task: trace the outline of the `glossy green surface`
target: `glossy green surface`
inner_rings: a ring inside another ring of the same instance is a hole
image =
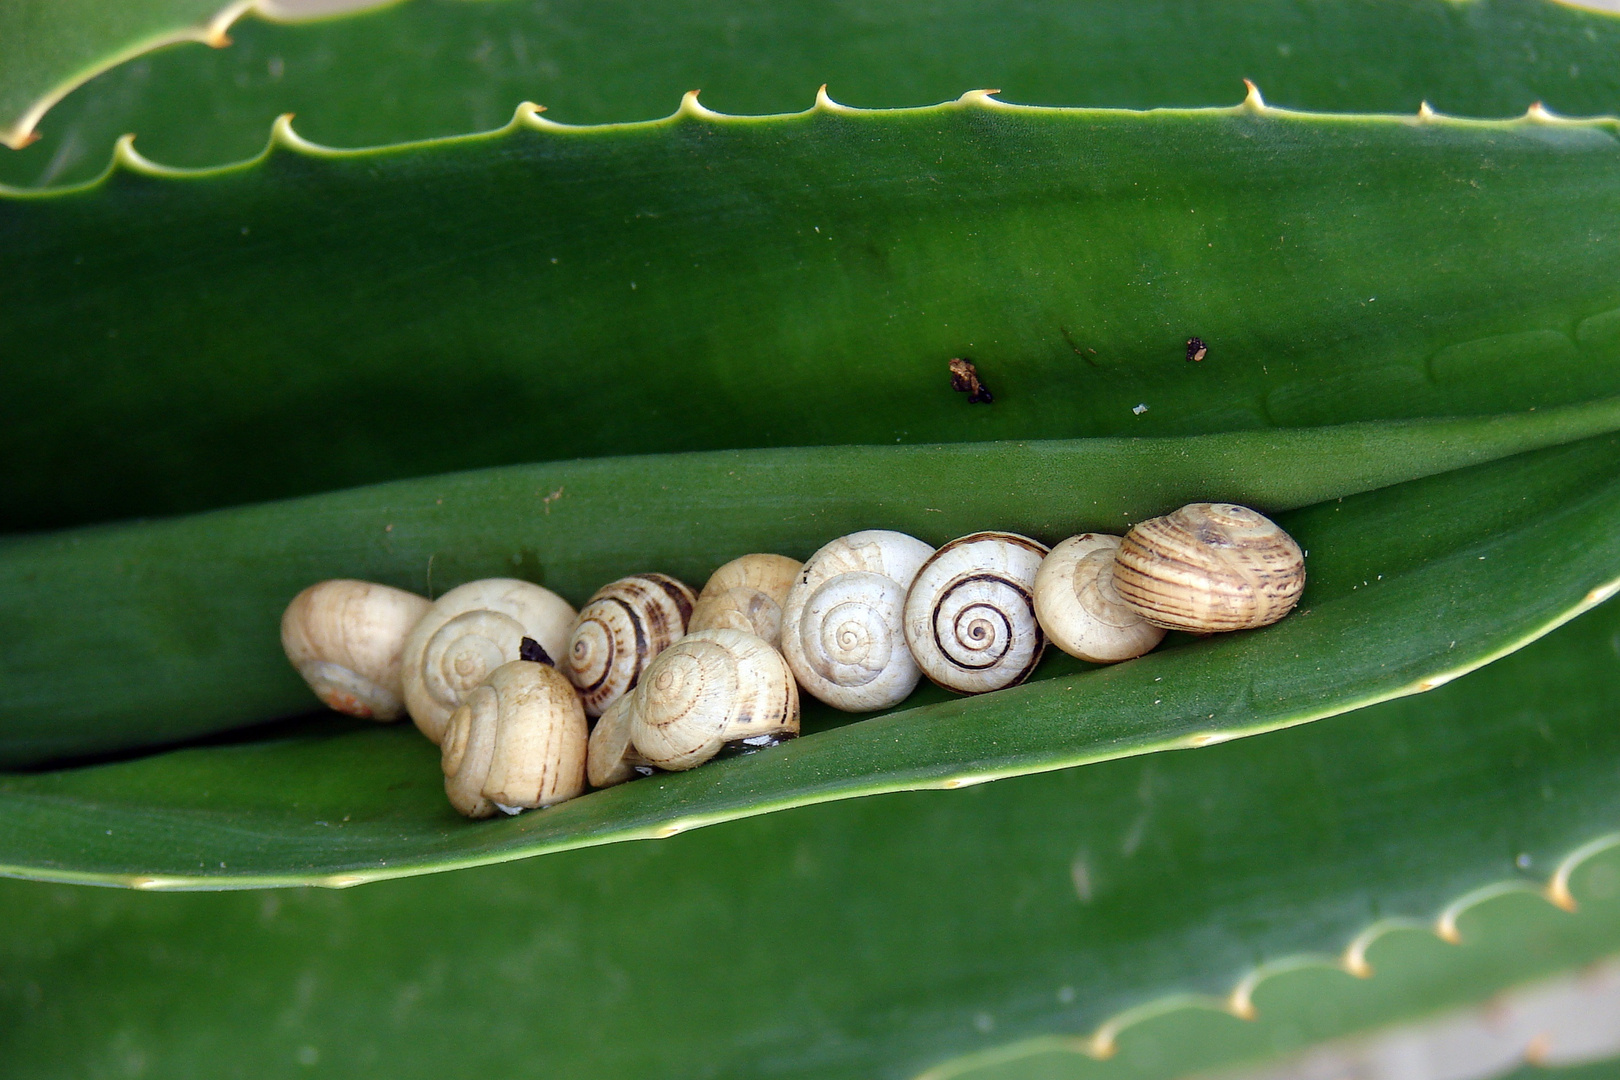
[[[942,1062],[1045,1035],[1093,1036],[1104,1022],[1181,993],[1183,1007],[1119,1030],[1101,1076],[1167,1076],[1481,998],[1496,988],[1620,949],[1620,860],[1611,853],[1570,865],[1574,916],[1522,891],[1480,903],[1480,889],[1504,882],[1539,890],[1568,853],[1620,826],[1617,654],[1620,609],[1609,604],[1514,655],[1436,691],[1271,735],[945,792],[910,793],[789,811],[678,837],[340,891],[149,895],[18,882],[0,884],[0,1012],[7,1066],[21,1076],[75,1076],[142,1063],[148,1075],[518,1076],[909,1077]],[[1261,963],[1274,973],[1253,987],[1256,1023],[1211,1010]],[[1357,980],[1326,965],[1377,922],[1365,949],[1374,977]],[[1459,947],[1434,937],[1435,919],[1458,900]],[[99,829],[124,830],[128,811],[108,788]],[[354,826],[334,817],[322,829],[335,839]],[[265,752],[295,757],[296,741]]]
[[[697,88],[716,110],[753,115],[801,110],[823,83],[837,100],[868,107],[926,106],[977,88],[1000,87],[1008,100],[1031,104],[1138,108],[1230,104],[1249,77],[1276,103],[1306,110],[1413,113],[1424,99],[1443,112],[1482,117],[1517,116],[1536,101],[1573,116],[1620,109],[1620,80],[1612,59],[1620,45],[1620,24],[1610,17],[1534,0],[1243,0],[1135,0],[1013,0],[990,7],[969,0],[843,0],[834,4],[804,0],[670,0],[653,6],[628,0],[418,0],[377,13],[311,25],[283,26],[247,19],[232,28],[233,48],[180,47],[122,65],[61,103],[42,124],[42,141],[20,154],[0,155],[0,183],[72,183],[100,172],[118,135],[133,131],[146,154],[168,163],[202,167],[256,154],[272,117],[294,111],[304,134],[322,143],[355,147],[491,129],[504,123],[519,100],[539,101],[559,121],[580,124],[653,119],[665,115],[683,92]]]
[[[166,42],[208,37],[208,24],[226,4],[225,0],[102,0],[15,0],[0,6],[0,42],[4,42],[5,62],[0,65],[0,146],[19,147],[26,144],[41,110],[76,86],[126,58],[153,49]]]
[[[397,876],[676,832],[726,819],[861,794],[968,783],[1253,734],[1429,688],[1516,648],[1612,592],[1620,577],[1620,437],[1605,436],[1324,503],[1279,518],[1310,554],[1308,587],[1296,614],[1263,631],[1176,642],[1131,663],[1092,670],[1056,654],[1029,685],[953,701],[936,691],[888,715],[823,731],[830,718],[811,716],[811,735],[767,752],[609,789],[536,814],[477,824],[460,820],[444,801],[436,751],[409,727],[336,726],[324,737],[181,750],[120,764],[0,778],[0,866],[22,875],[127,884],[148,878],[165,887],[212,887]],[[177,524],[15,545],[5,597],[19,628],[0,720],[11,762],[128,746],[241,724],[312,704],[275,641],[280,606],[305,583],[340,574],[412,584],[431,558],[444,583],[527,568],[574,600],[621,573],[655,566],[683,575],[754,549],[805,555],[827,539],[858,527],[904,527],[936,543],[979,527],[1011,528],[1051,540],[1118,519],[1108,503],[1131,505],[1128,470],[1096,480],[1097,503],[1053,500],[1045,491],[1072,481],[1072,448],[1011,450],[980,446],[922,454],[895,449],[845,456],[844,477],[912,458],[910,497],[856,497],[791,481],[802,452],[699,459],[588,463],[557,481],[528,470],[419,482]],[[1017,498],[1001,483],[941,489],[957,461],[978,453],[1031,479]],[[1161,481],[1172,490],[1219,459],[1174,456]],[[629,505],[637,512],[604,524],[601,507]],[[59,644],[78,633],[82,655],[63,654]],[[1182,493],[1122,516],[1186,501]]]
[[[1620,161],[1614,123],[1428,121],[1302,117],[1255,109],[1146,113],[1014,109],[977,99],[934,109],[852,114],[832,109],[753,121],[685,113],[664,123],[578,130],[515,124],[503,134],[344,156],[278,149],[259,162],[204,176],[169,177],[126,168],[77,193],[0,200],[0,251],[21,273],[0,316],[10,382],[0,405],[0,457],[31,463],[0,474],[0,516],[14,528],[201,507],[497,462],[718,447],[1193,433],[1546,407],[1620,392],[1620,236],[1597,224],[1620,216],[1620,190],[1607,181]],[[969,354],[997,395],[993,407],[970,406],[947,386],[946,360]],[[1195,332],[1210,345],[1202,364],[1187,362],[1184,342]]]

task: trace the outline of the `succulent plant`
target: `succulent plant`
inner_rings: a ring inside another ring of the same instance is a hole
[[[397,1077],[511,1069],[550,1076],[1174,1076],[1259,1059],[1475,1002],[1620,950],[1620,21],[1542,2],[646,4],[422,0],[306,23],[268,5],[16,1],[0,8],[0,967],[8,1059],[20,1072],[278,1075],[305,1066]],[[805,558],[835,536],[891,528],[936,544],[983,529],[1028,535],[1046,545],[1081,531],[1115,532],[1191,501],[1234,501],[1274,517],[1308,552],[1307,590],[1276,625],[1206,641],[1174,633],[1155,653],[1107,669],[1051,651],[1025,685],[968,699],[929,686],[873,719],[804,702],[803,737],[768,752],[623,785],[510,820],[463,823],[444,802],[436,750],[407,726],[312,716],[309,690],[280,654],[282,608],[322,578],[362,578],[434,597],[471,579],[542,583],[576,606],[610,580],[654,568],[695,583],[750,551]],[[971,404],[952,389],[953,360],[969,359],[994,399]]]

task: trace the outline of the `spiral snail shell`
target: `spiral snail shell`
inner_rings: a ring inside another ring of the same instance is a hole
[[[281,621],[281,640],[286,656],[324,704],[340,713],[383,721],[397,720],[405,710],[401,670],[402,651],[410,631],[432,604],[418,595],[383,585],[348,579],[323,581],[300,592],[286,608]]]
[[[643,573],[622,578],[598,590],[581,609],[569,632],[564,671],[579,690],[587,715],[600,716],[612,702],[637,684],[640,674],[650,660],[684,634],[696,597],[687,585],[662,573]]]
[[[586,762],[588,783],[597,788],[612,786],[652,772],[652,767],[636,749],[632,741],[633,705],[637,698],[636,692],[632,691],[621,696],[607,708],[590,732]]]
[[[932,681],[948,689],[966,693],[981,693],[1015,685],[1029,676],[1045,651],[1046,641],[1035,614],[1032,594],[1035,577],[1047,547],[1028,537],[1004,532],[980,532],[951,541],[937,550],[919,572],[906,598],[904,622],[906,639],[919,667]]]
[[[893,706],[911,693],[921,674],[906,644],[902,621],[906,591],[933,549],[923,541],[903,533],[871,529],[842,537],[822,547],[804,564],[783,605],[781,649],[796,679],[807,692],[830,706],[846,711],[869,711]]]
[[[651,660],[627,710],[635,749],[649,764],[665,770],[688,770],[712,758],[728,744],[764,747],[798,735],[800,714],[798,691],[792,674],[780,653],[756,635],[720,628],[688,635]]]
[[[1303,589],[1305,578],[1304,557],[1297,543],[1277,525],[1253,509],[1226,503],[1193,503],[1164,516],[1139,523],[1126,534],[1115,557],[1114,584],[1119,597],[1149,621],[1161,627],[1204,633],[1256,628],[1275,622],[1293,609]]]
[[[1068,538],[1052,549],[1041,564],[1034,581],[1034,611],[1049,641],[1065,652],[1092,663],[1113,663],[1145,654],[1160,642],[1167,631],[1148,622],[1120,599],[1114,588],[1114,560],[1121,538],[1106,534],[1088,533]]]
[[[699,595],[687,627],[688,633],[717,628],[727,628],[754,634],[779,648],[781,637],[782,605],[801,568],[796,560],[773,554],[749,554],[727,563],[713,573]]]
[[[509,813],[550,805],[572,798],[585,791],[587,742],[586,718],[571,683],[551,666],[531,661],[514,661],[496,668],[483,683],[471,691],[449,720],[442,745],[441,759],[447,797],[458,811],[471,818],[491,817],[497,809]]]
[[[439,743],[452,714],[467,694],[499,666],[520,658],[522,638],[533,638],[552,659],[561,655],[574,611],[565,601],[547,589],[516,579],[485,579],[460,585],[438,598],[407,638],[403,656],[405,703],[418,728],[435,743]]]

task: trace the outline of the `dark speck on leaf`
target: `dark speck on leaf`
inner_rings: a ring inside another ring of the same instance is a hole
[[[1188,339],[1186,346],[1186,359],[1191,362],[1201,362],[1207,356],[1207,346],[1201,338],[1195,336]]]
[[[949,361],[949,366],[952,390],[967,393],[969,403],[991,403],[994,399],[992,393],[980,380],[974,364],[969,360],[961,358],[954,358]]]

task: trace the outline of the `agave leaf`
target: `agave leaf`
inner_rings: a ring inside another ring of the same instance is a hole
[[[1309,110],[1413,113],[1424,99],[1443,112],[1486,117],[1516,116],[1536,101],[1571,115],[1611,112],[1620,98],[1612,57],[1620,46],[1620,23],[1606,15],[1520,0],[1422,0],[1396,5],[1355,0],[1317,0],[1306,19],[1292,0],[1251,0],[1243,5],[1175,0],[1076,4],[1039,0],[989,9],[967,0],[920,5],[884,0],[829,5],[792,0],[763,5],[743,0],[669,0],[654,7],[625,0],[477,3],[466,0],[418,0],[354,18],[299,25],[243,20],[230,50],[172,50],[120,66],[71,96],[48,116],[41,143],[20,154],[0,155],[0,183],[72,183],[100,172],[118,135],[136,131],[147,154],[175,165],[208,166],[251,157],[274,116],[294,111],[306,136],[330,145],[356,147],[486,130],[502,125],[517,100],[541,101],[556,120],[583,125],[660,117],[681,93],[698,87],[718,110],[755,115],[797,110],[823,82],[840,101],[871,107],[918,106],[949,99],[973,87],[1000,87],[1012,102],[1139,108],[1225,104],[1248,77],[1278,103]]]
[[[1239,109],[1146,113],[1011,108],[978,96],[938,108],[857,114],[824,101],[808,114],[760,119],[716,118],[691,101],[667,122],[604,128],[562,129],[524,112],[499,134],[344,155],[305,147],[285,124],[263,159],[214,172],[171,176],[125,150],[111,175],[84,190],[0,200],[0,251],[18,272],[0,321],[11,367],[0,409],[0,454],[34,465],[0,474],[0,512],[14,528],[194,508],[500,462],[731,446],[1175,434],[1546,407],[1620,392],[1619,244],[1592,223],[1620,217],[1620,193],[1607,181],[1620,159],[1613,121],[1480,122],[1282,115],[1253,100]],[[993,407],[969,406],[948,388],[946,359],[972,356],[997,394]],[[1202,364],[1185,358],[1192,334],[1210,344]]]
[[[274,0],[125,0],[110,4],[91,0],[14,0],[0,8],[0,41],[7,44],[4,62],[0,64],[0,144],[18,150],[33,141],[37,124],[48,110],[77,87],[131,59],[179,42],[202,42],[219,48],[232,43],[226,32],[234,21],[250,10],[269,20],[298,18],[301,8],[317,10],[359,6],[355,0],[331,0],[284,4]]]
[[[1267,630],[1178,644],[1122,666],[1081,672],[1077,663],[1048,662],[1029,685],[974,698],[915,702],[887,715],[820,731],[770,752],[597,792],[544,812],[484,825],[458,821],[443,798],[436,750],[407,726],[347,728],[287,741],[182,750],[131,762],[0,779],[0,864],[9,872],[64,880],[174,888],[361,881],[479,864],[611,841],[664,836],[731,818],[876,792],[962,785],[1165,749],[1207,745],[1427,690],[1514,649],[1612,593],[1620,577],[1620,437],[1605,436],[1320,504],[1280,519],[1312,554],[1303,610]],[[638,490],[611,461],[578,466],[549,517],[535,509],[551,489],[530,471],[416,482],[373,492],[203,518],[141,542],[126,529],[15,545],[6,596],[27,646],[4,666],[25,673],[0,693],[10,760],[172,738],[179,720],[216,727],[258,718],[245,705],[260,687],[268,704],[298,688],[274,644],[277,608],[334,557],[415,568],[456,538],[446,564],[507,569],[513,547],[572,597],[617,572],[657,565],[680,572],[764,547],[799,554],[856,525],[911,528],[933,541],[993,523],[1052,539],[1117,518],[1108,504],[1143,499],[1122,482],[1092,507],[1045,498],[1045,488],[1075,481],[1062,450],[973,447],[911,455],[917,486],[907,497],[813,498],[823,476],[795,484],[790,467],[750,469],[740,453],[734,489],[718,476],[724,459],[631,463],[645,475]],[[978,489],[955,486],[956,464],[980,454],[997,465]],[[864,463],[894,482],[907,451],[891,449]],[[1006,470],[1029,477],[1030,501],[1004,497]],[[515,507],[528,508],[531,543],[511,544]],[[592,503],[637,507],[614,524],[592,515]],[[940,502],[937,514],[915,496],[943,477]],[[352,504],[386,504],[391,532]],[[76,594],[85,602],[51,609],[43,597]],[[82,655],[59,651],[81,626]],[[592,490],[592,468],[613,482]],[[1190,482],[1168,470],[1166,487]]]
[[[1479,999],[1501,986],[1599,957],[1620,947],[1620,796],[1612,772],[1620,747],[1620,681],[1613,678],[1620,609],[1611,603],[1514,655],[1435,691],[1260,738],[945,791],[862,799],[764,816],[669,839],[333,892],[148,895],[15,882],[0,884],[0,948],[10,1067],[32,1075],[77,1075],[139,1059],[152,1073],[278,1075],[298,1064],[411,1078],[503,1073],[516,1061],[545,1076],[912,1077],[975,1053],[1022,1054],[1020,1075],[1040,1075],[1031,1039],[1062,1040],[1075,1075],[1146,1078],[1180,1074]],[[101,830],[125,830],[128,792],[105,786]],[[321,808],[360,798],[342,773],[330,777]],[[318,828],[333,848],[355,827],[337,815]],[[261,767],[297,758],[295,742],[261,749]],[[213,778],[193,777],[178,797],[201,803]],[[169,840],[177,849],[195,836],[178,814]],[[297,784],[278,793],[282,807],[311,796]],[[267,804],[277,797],[269,779],[253,782]],[[239,820],[244,847],[263,833]]]

